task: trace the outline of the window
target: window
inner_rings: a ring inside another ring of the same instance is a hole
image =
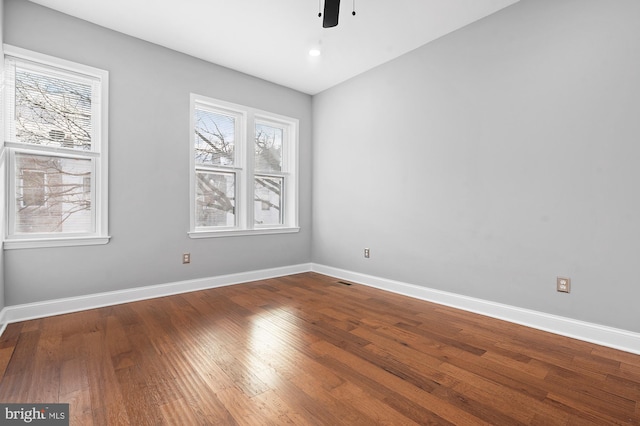
[[[7,195],[7,226],[5,248],[21,248],[72,245],[103,244],[108,242],[107,225],[107,113],[108,72],[10,46],[5,46],[4,69],[4,126],[5,130],[4,141],[8,164]]]
[[[189,235],[194,238],[269,233],[297,232],[297,170],[298,120],[192,94],[191,100],[190,155],[192,168],[191,191],[191,227]]]

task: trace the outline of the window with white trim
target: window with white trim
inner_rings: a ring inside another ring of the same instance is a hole
[[[108,73],[95,68],[10,46],[4,46],[4,69],[4,140],[8,173],[7,186],[7,220],[5,248],[20,248],[96,244],[108,243],[107,218],[107,121]]]
[[[191,226],[189,235],[193,238],[271,233],[298,232],[297,152],[299,120],[193,94],[191,100],[190,152],[191,170]]]

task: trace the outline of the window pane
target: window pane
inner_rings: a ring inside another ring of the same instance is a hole
[[[235,122],[235,117],[219,113],[197,109],[195,111],[195,157],[196,163],[201,164],[230,166],[234,165]]]
[[[91,150],[92,118],[92,88],[90,84],[83,84],[16,67],[15,76],[15,122],[16,140],[25,143],[70,148],[84,150]]]
[[[21,205],[24,207],[35,206],[45,206],[45,173],[41,170],[34,170],[22,169],[22,201]]]
[[[257,123],[255,127],[255,166],[256,170],[268,172],[275,171],[282,171],[282,155],[283,133],[283,129],[263,124]]]
[[[254,216],[256,224],[262,224],[271,225],[283,223],[282,206],[282,192],[284,179],[281,177],[255,176],[255,187],[254,192],[255,196],[254,203]]]
[[[235,226],[235,174],[231,173],[205,172],[196,172],[197,187],[196,190],[196,227],[224,226]]]
[[[90,179],[92,167],[91,159],[74,159],[39,155],[15,154],[15,171],[16,196],[15,211],[15,233],[86,233],[93,232],[92,218],[91,191]]]

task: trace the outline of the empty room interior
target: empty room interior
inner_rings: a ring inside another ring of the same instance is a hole
[[[405,0],[399,2],[314,0],[164,1],[0,0],[2,89],[0,308],[0,421],[26,421],[27,413],[58,415],[74,425],[239,424],[640,425],[640,191],[640,2],[633,0]]]

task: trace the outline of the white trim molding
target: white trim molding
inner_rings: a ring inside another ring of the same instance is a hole
[[[9,323],[80,311],[183,293],[220,287],[301,273],[310,271],[391,292],[487,316],[568,337],[640,355],[640,334],[629,331],[507,305],[387,279],[313,263],[288,266],[163,284],[89,295],[5,307],[0,313],[0,336]]]
[[[167,296],[183,293],[220,287],[306,272],[311,270],[311,264],[296,265],[225,275],[214,277],[183,281],[94,294],[4,307],[0,313],[0,330],[4,331],[6,324],[68,313]]]
[[[640,333],[615,328],[545,313],[493,302],[397,281],[377,277],[318,264],[312,264],[312,271],[325,275],[415,298],[495,318],[560,335],[640,355]]]
[[[4,249],[8,250],[19,249],[39,248],[56,247],[82,246],[89,245],[100,245],[107,244],[110,240],[111,236],[105,236],[103,237],[71,237],[39,239],[24,239],[6,240],[4,243]]]
[[[8,324],[8,323],[5,318],[6,310],[8,308],[2,308],[4,309],[0,310],[0,337],[2,336]]]

